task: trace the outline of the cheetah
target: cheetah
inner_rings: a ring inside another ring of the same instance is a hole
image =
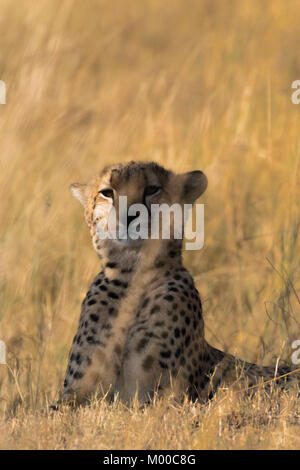
[[[182,263],[182,239],[160,237],[156,239],[106,238],[99,237],[99,226],[106,226],[112,206],[121,221],[128,225],[135,217],[120,213],[119,196],[127,196],[128,206],[140,202],[149,212],[152,204],[193,204],[207,188],[207,179],[203,172],[195,171],[179,174],[167,170],[153,162],[131,162],[107,167],[88,184],[71,184],[72,195],[81,202],[94,247],[101,261],[102,270],[94,279],[83,301],[78,329],[71,347],[62,395],[60,402],[74,401],[82,404],[95,393],[111,397],[118,396],[123,402],[129,402],[136,396],[141,403],[149,402],[155,391],[165,391],[172,386],[192,399],[206,400],[212,397],[220,385],[229,385],[239,381],[240,377],[246,378],[248,387],[254,386],[261,380],[274,378],[274,368],[258,366],[236,358],[211,346],[205,339],[201,301],[192,277]],[[277,376],[288,373],[287,367],[278,367]],[[292,381],[297,373],[285,377],[285,382]]]

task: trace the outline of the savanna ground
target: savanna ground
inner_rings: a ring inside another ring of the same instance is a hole
[[[40,415],[40,409],[55,399],[63,381],[68,352],[77,324],[81,301],[94,275],[100,270],[79,205],[71,197],[68,187],[74,181],[84,182],[108,163],[137,159],[153,160],[177,171],[201,169],[208,175],[209,187],[202,200],[205,204],[205,247],[200,252],[185,252],[185,263],[195,277],[203,302],[207,338],[215,346],[247,360],[274,365],[278,359],[291,363],[291,341],[300,338],[300,228],[299,209],[300,107],[291,103],[291,82],[300,78],[299,31],[300,0],[177,0],[171,1],[105,0],[0,0],[1,47],[0,77],[7,85],[7,105],[0,105],[0,190],[1,194],[0,259],[0,338],[6,342],[8,351],[7,365],[0,365],[0,448],[113,449],[300,448],[299,399],[291,393],[259,393],[253,398],[223,390],[207,405],[177,404],[170,398],[161,399],[145,409],[101,402],[73,411],[66,409],[52,416]]]

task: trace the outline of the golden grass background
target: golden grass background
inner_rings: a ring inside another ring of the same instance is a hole
[[[82,299],[94,275],[100,270],[79,205],[72,198],[68,188],[73,181],[85,182],[107,163],[131,160],[154,160],[175,171],[202,169],[208,175],[209,187],[201,202],[205,202],[205,248],[197,253],[185,253],[185,263],[195,277],[203,302],[207,338],[215,346],[248,360],[266,364],[275,363],[278,357],[290,362],[292,340],[300,338],[299,196],[300,108],[291,102],[291,83],[300,77],[299,38],[299,0],[175,0],[171,2],[123,0],[63,0],[0,0],[1,55],[0,60],[0,77],[7,85],[7,105],[0,105],[0,221],[0,337],[8,346],[8,366],[0,365],[0,448],[294,448],[300,445],[299,433],[295,431],[299,416],[299,402],[291,395],[273,400],[265,394],[250,400],[226,395],[204,407],[160,401],[144,411],[99,403],[76,412],[67,411],[54,417],[40,416],[36,411],[56,397],[63,380],[68,352],[77,324]]]

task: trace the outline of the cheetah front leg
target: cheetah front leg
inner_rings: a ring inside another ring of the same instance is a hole
[[[114,324],[118,311],[118,301],[116,292],[108,303],[107,294],[107,282],[102,272],[94,280],[83,302],[79,325],[69,355],[68,364],[66,372],[63,391],[58,403],[82,403],[98,391],[102,396],[108,394],[111,387],[115,379],[115,374],[114,365],[118,358],[118,350],[114,351],[108,355],[107,350],[111,341]]]
[[[152,273],[148,271],[156,252],[151,257],[147,256],[143,263],[139,263],[131,281],[130,287],[120,287],[119,283],[104,277],[99,287],[98,280],[94,282],[83,304],[78,331],[74,339],[69,358],[69,364],[67,370],[62,401],[75,401],[80,404],[97,391],[101,392],[102,397],[115,388],[115,383],[119,374],[126,341],[129,329],[135,319],[135,312],[140,300],[140,293],[144,291]],[[104,307],[100,304],[105,302]]]
[[[110,391],[112,380],[110,372],[110,368],[104,351],[104,347],[98,345],[99,340],[95,340],[95,344],[85,345],[81,345],[80,351],[75,347],[71,352],[65,380],[63,393],[60,400],[61,403],[72,403],[77,404],[84,403],[88,399],[95,394],[103,396],[107,395]],[[105,374],[102,373],[105,369]]]

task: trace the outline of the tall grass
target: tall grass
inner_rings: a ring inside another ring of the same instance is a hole
[[[29,419],[30,413],[54,399],[62,382],[71,340],[77,326],[80,304],[91,280],[101,267],[93,250],[80,208],[71,197],[68,189],[70,182],[87,180],[108,163],[135,159],[156,161],[176,171],[203,169],[208,176],[209,186],[202,200],[205,204],[205,248],[197,253],[185,252],[185,263],[194,275],[203,300],[207,339],[215,346],[251,361],[274,364],[279,357],[290,362],[292,340],[300,338],[299,196],[300,108],[291,102],[291,83],[300,76],[298,0],[226,0],[176,0],[172,2],[127,0],[87,0],[83,3],[72,0],[0,0],[1,44],[0,77],[7,85],[7,105],[0,105],[0,296],[0,339],[6,342],[8,350],[8,366],[0,365],[0,411],[10,421],[1,433],[0,446],[64,446],[48,435],[58,430],[55,420],[48,424],[41,440],[32,436],[32,429],[39,430],[38,418]],[[207,438],[198,442],[190,428],[185,441],[177,434],[183,422],[167,415],[176,437],[161,446],[211,446],[217,434],[219,447],[230,445],[230,434],[219,433],[207,419]],[[118,444],[113,435],[127,423],[132,412],[102,406],[104,416],[111,416],[110,441],[105,441],[108,447]],[[92,445],[92,436],[82,438],[78,429],[65,447]],[[67,414],[59,432],[66,436],[72,419],[82,419]],[[261,436],[260,446],[273,446],[267,430]],[[148,412],[154,424],[161,411],[158,405]],[[187,404],[179,413],[187,421],[192,418]],[[19,439],[9,439],[10,426],[17,426]],[[154,443],[138,441],[141,446],[160,447],[158,436]],[[87,410],[84,418],[93,426],[94,415]],[[144,427],[145,421],[137,411],[138,429]],[[121,438],[118,445],[128,447],[133,441]],[[242,446],[250,445],[246,438],[235,441]]]

